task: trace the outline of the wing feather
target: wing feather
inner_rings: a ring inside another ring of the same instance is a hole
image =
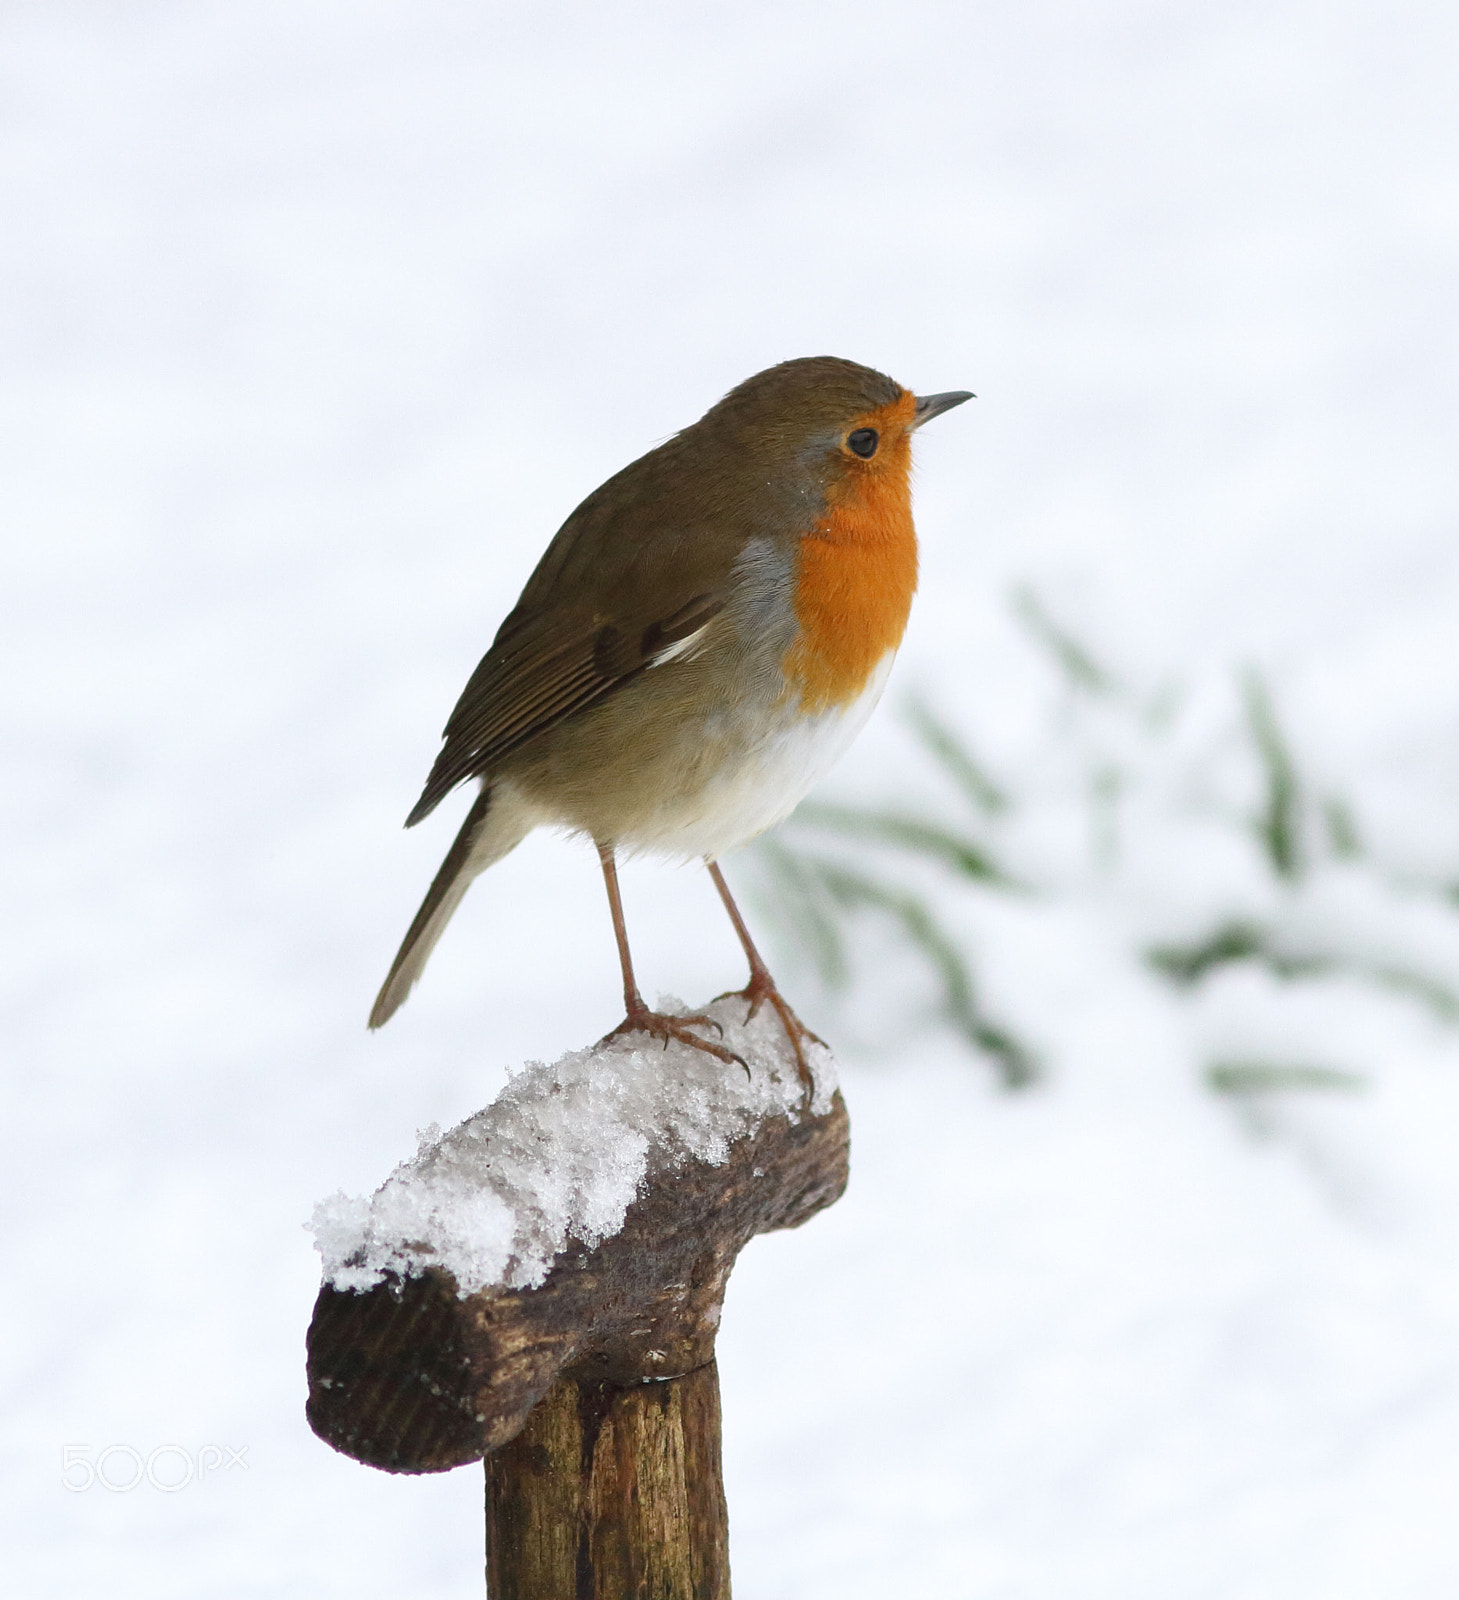
[[[695,594],[660,616],[609,619],[597,614],[543,629],[513,613],[470,679],[445,727],[445,742],[406,825],[411,826],[426,817],[452,788],[471,777],[487,775],[504,758],[539,734],[598,702],[661,661],[673,658],[672,646],[701,632],[725,606],[723,592]]]

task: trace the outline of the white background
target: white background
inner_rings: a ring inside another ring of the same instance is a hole
[[[38,1596],[472,1595],[480,1592],[480,1473],[397,1481],[332,1455],[304,1427],[302,1342],[318,1271],[302,1222],[323,1193],[369,1191],[430,1120],[450,1124],[491,1098],[507,1065],[585,1044],[618,1019],[615,967],[596,869],[583,845],[538,836],[479,884],[410,1005],[376,1038],[362,1018],[455,822],[401,832],[448,708],[550,534],[585,492],[756,369],[793,354],[839,353],[919,389],[979,392],[918,441],[924,583],[891,698],[916,684],[1010,762],[1038,698],[1007,596],[1029,581],[1133,679],[1220,684],[1243,662],[1264,668],[1315,764],[1347,784],[1393,871],[1459,880],[1459,740],[1455,269],[1459,269],[1458,20],[1448,4],[1379,3],[633,4],[11,3],[0,10],[0,534],[4,1128],[6,1582]],[[1048,1085],[1011,1099],[935,1028],[847,1061],[857,1179],[838,1211],[746,1252],[720,1341],[737,1594],[770,1597],[918,1594],[1003,1600],[1451,1596],[1459,1587],[1459,1303],[1453,1031],[1394,1020],[1363,1047],[1377,1091],[1343,1116],[1338,1159],[1249,1133],[1200,1079],[1168,999],[1107,946],[1119,886],[989,953],[1005,1005],[1043,1024]],[[738,956],[702,875],[641,864],[625,880],[645,986],[701,999],[738,981]],[[174,1494],[62,1489],[63,1447],[246,1446],[248,1464]],[[842,794],[893,793],[887,712],[834,780]]]

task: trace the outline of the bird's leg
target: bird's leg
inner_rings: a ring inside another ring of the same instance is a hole
[[[824,1046],[824,1042],[804,1025],[778,990],[768,969],[757,950],[716,860],[706,859],[706,866],[738,936],[750,966],[750,982],[739,994],[749,1002],[750,1008],[746,1021],[751,1020],[768,999],[779,1016],[793,1050],[798,1074],[809,1095],[814,1090],[814,1079],[805,1056],[804,1046],[808,1042]]]
[[[605,1036],[604,1042],[632,1032],[644,1032],[664,1041],[665,1049],[671,1038],[715,1056],[727,1063],[736,1063],[750,1071],[742,1058],[722,1045],[708,1041],[692,1031],[693,1025],[701,1025],[723,1031],[719,1023],[707,1015],[676,1017],[651,1011],[639,991],[633,969],[612,847],[599,843],[598,848],[606,885],[623,976],[626,1015],[624,1022]]]

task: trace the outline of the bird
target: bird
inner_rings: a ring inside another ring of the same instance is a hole
[[[606,1038],[642,1033],[745,1064],[709,1034],[714,1018],[657,1013],[643,1001],[632,963],[617,876],[619,854],[645,852],[705,863],[750,965],[749,1018],[768,1001],[781,1018],[803,1084],[811,1084],[806,1045],[819,1042],[780,994],[729,891],[718,858],[784,819],[846,749],[878,702],[908,621],[919,569],[910,480],[912,437],[928,421],[974,396],[961,390],[918,396],[878,370],[824,355],[783,361],[741,382],[696,421],[607,480],[573,511],[551,542],[449,715],[440,750],[405,826],[419,825],[454,787],[475,780],[479,790],[395,957],[369,1017],[370,1029],[380,1028],[402,1004],[471,883],[541,825],[585,836],[595,844],[604,876],[623,980],[626,1018]]]

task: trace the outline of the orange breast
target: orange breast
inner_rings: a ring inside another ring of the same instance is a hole
[[[883,437],[876,456],[864,463],[848,457],[843,477],[832,490],[826,514],[800,542],[793,603],[800,631],[783,663],[788,681],[800,689],[804,708],[815,713],[845,706],[857,699],[882,659],[902,641],[917,580],[917,549],[911,509],[909,425],[914,418],[915,398],[906,391],[898,402],[856,420],[852,427],[876,427]]]

